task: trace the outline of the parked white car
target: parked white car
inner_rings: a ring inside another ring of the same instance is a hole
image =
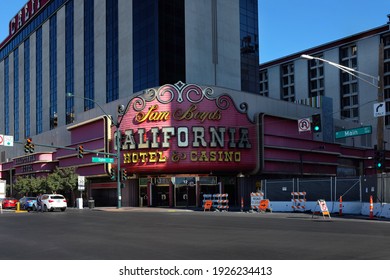
[[[53,211],[56,209],[60,209],[61,211],[65,211],[67,207],[67,201],[63,195],[57,194],[43,194],[41,199],[42,203],[43,211]],[[37,209],[37,202],[35,202],[34,205],[34,210]]]

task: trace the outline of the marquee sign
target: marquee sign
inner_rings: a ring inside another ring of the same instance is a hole
[[[215,95],[213,88],[202,88],[197,85],[179,82],[174,85],[166,85],[148,90],[130,100],[123,115],[120,130],[122,136],[121,151],[121,167],[125,167],[128,173],[143,173],[147,174],[156,173],[196,173],[225,172],[231,174],[242,172],[248,173],[257,171],[259,161],[258,154],[258,125],[249,119],[247,113],[247,104],[243,103],[237,107],[232,98],[228,94]],[[111,147],[116,150],[114,140]],[[115,135],[115,130],[111,139],[115,139]]]

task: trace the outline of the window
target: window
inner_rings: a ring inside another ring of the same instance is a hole
[[[36,134],[39,134],[43,132],[43,117],[42,119],[43,113],[43,103],[42,80],[42,29],[41,27],[37,30],[36,35]]]
[[[94,53],[94,0],[85,0],[84,3],[84,99],[84,112],[94,108]]]
[[[294,102],[295,100],[294,78],[294,64],[292,63],[288,63],[290,64],[285,64],[281,66],[281,80],[282,94],[281,99],[287,101]]]
[[[31,133],[30,128],[30,42],[29,37],[24,43],[24,138],[25,138],[29,137]]]
[[[14,52],[14,140],[17,141],[19,140],[19,50],[17,47]]]
[[[383,63],[384,63],[383,67],[384,71],[383,76],[384,78],[383,83],[384,93],[384,97],[386,104],[386,105],[385,125],[390,127],[390,106],[388,106],[390,103],[390,34],[385,34],[382,39],[384,46],[384,59]]]
[[[70,93],[74,93],[74,23],[73,25],[74,17],[74,7],[73,0],[67,2],[65,10],[65,56],[65,84],[66,90],[65,94]],[[74,96],[69,97],[65,96],[66,118],[66,124],[74,123]]]
[[[324,95],[324,74],[323,76],[324,70],[323,61],[317,60],[318,59],[313,59],[309,61],[308,60],[309,82],[309,97],[321,96]],[[320,58],[323,58],[323,54],[317,54],[313,56]]]
[[[260,95],[269,97],[268,96],[269,94],[268,77],[268,73],[267,70],[262,70],[264,71],[260,71],[259,81]]]
[[[5,134],[9,134],[10,133],[9,122],[9,57],[6,57],[4,61],[4,125],[5,129],[4,130]]]
[[[57,69],[57,18],[55,14],[50,18],[49,41],[49,61],[50,65],[49,69],[50,75],[50,110],[49,108],[50,116],[50,129],[53,129],[57,127]]]
[[[106,101],[107,103],[119,99],[119,75],[118,52],[118,0],[106,0],[106,60]]]
[[[359,119],[359,100],[358,95],[359,93],[358,82],[356,77],[340,70],[340,75],[341,101],[341,119],[348,119],[356,121],[360,120]],[[357,57],[358,51],[356,45],[348,45],[340,49],[340,64],[350,68],[357,69]]]
[[[240,36],[241,44],[240,48],[241,54],[241,90],[244,91],[255,93],[259,92],[258,86],[260,85],[259,82],[258,67],[259,63],[258,22],[258,0],[239,0],[240,10]]]

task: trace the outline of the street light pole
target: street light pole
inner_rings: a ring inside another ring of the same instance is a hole
[[[365,82],[377,88],[379,88],[379,84],[380,78],[379,76],[377,77],[361,72],[355,69],[338,64],[331,61],[326,60],[322,58],[312,56],[304,54],[302,54],[301,57],[302,58],[310,60],[318,60],[324,62],[341,70]],[[368,80],[361,77],[362,76],[364,76],[371,79],[373,81],[371,82]],[[376,84],[373,82],[376,81]]]
[[[116,151],[117,165],[117,208],[121,208],[122,207],[121,186],[121,166],[120,162],[121,162],[120,154],[121,148],[120,150],[121,135],[119,129],[121,122],[119,122],[119,117],[117,121],[114,120],[111,115],[108,115],[100,105],[99,103],[92,99],[75,95],[71,93],[67,93],[67,97],[74,97],[82,99],[93,102],[95,104],[99,107],[104,114],[105,116],[109,118],[116,128],[115,139],[115,144],[117,152]]]

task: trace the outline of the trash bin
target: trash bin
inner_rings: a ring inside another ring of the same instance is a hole
[[[95,207],[95,202],[92,197],[88,200],[88,207],[91,209]]]

